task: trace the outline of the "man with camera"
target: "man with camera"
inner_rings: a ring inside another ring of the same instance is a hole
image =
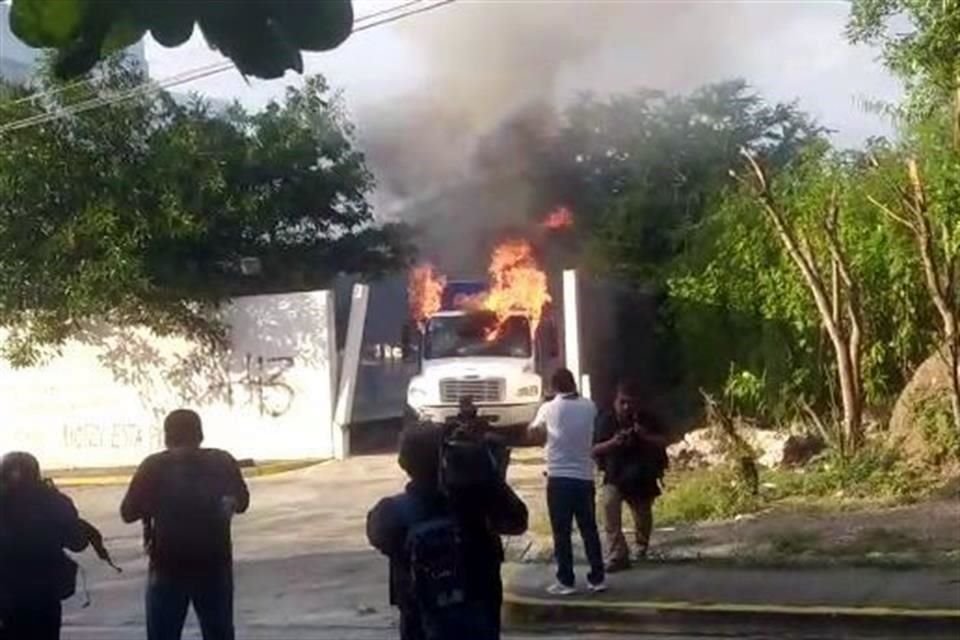
[[[631,511],[635,525],[636,558],[646,558],[653,526],[652,508],[655,500],[661,493],[660,482],[668,465],[666,450],[668,439],[661,423],[651,412],[642,410],[636,385],[630,382],[623,382],[618,386],[613,412],[600,418],[596,431],[596,442],[593,451],[603,473],[603,493],[602,497],[608,553],[606,568],[607,572],[616,572],[629,568],[631,561],[628,544],[622,529],[622,506],[625,502]]]
[[[4,640],[56,640],[60,638],[62,608],[61,601],[71,596],[75,591],[77,564],[64,553],[65,548],[78,553],[88,546],[92,532],[99,536],[99,532],[80,518],[72,501],[42,477],[38,460],[27,452],[10,452],[0,460],[0,637]]]
[[[502,603],[502,584],[499,570],[504,558],[500,535],[521,535],[527,528],[527,507],[505,482],[505,458],[497,454],[497,445],[477,432],[479,423],[463,424],[455,422],[442,426],[427,424],[410,427],[401,434],[399,464],[411,479],[402,493],[381,500],[368,514],[367,533],[370,543],[390,559],[390,602],[400,610],[400,639],[405,640],[446,640],[454,637],[474,640],[497,640],[500,636],[500,610]]]

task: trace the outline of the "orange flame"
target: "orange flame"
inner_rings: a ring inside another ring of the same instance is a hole
[[[548,214],[541,225],[547,229],[552,230],[558,230],[571,228],[574,224],[573,212],[567,206],[560,206]]]
[[[427,319],[440,310],[442,303],[442,296],[446,281],[446,277],[436,272],[431,264],[423,264],[413,268],[410,274],[408,285],[408,297],[412,319],[416,321],[422,330]]]
[[[491,284],[490,290],[483,300],[482,307],[495,313],[501,325],[509,316],[520,314],[527,316],[534,332],[538,326],[545,306],[551,299],[547,287],[547,277],[545,271],[541,270],[534,256],[531,245],[525,240],[509,240],[498,245],[493,252],[489,269]]]
[[[510,316],[521,315],[528,317],[533,332],[539,325],[545,305],[552,300],[548,292],[546,273],[539,267],[530,244],[525,240],[507,240],[494,248],[489,268],[490,286],[488,291],[474,296],[457,298],[455,306],[462,309],[483,310],[493,312],[497,319],[497,325],[491,328],[488,338],[492,340],[497,338],[504,323]],[[411,316],[418,324],[422,330],[430,317],[441,309],[443,292],[447,282],[446,277],[436,272],[431,264],[423,264],[411,269],[408,286],[408,295]]]

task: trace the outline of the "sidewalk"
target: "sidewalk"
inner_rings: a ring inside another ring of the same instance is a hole
[[[136,467],[115,467],[111,468],[64,470],[55,470],[47,471],[43,474],[52,480],[60,488],[97,487],[105,486],[126,485],[130,480]],[[305,459],[289,461],[267,461],[258,463],[242,464],[241,470],[245,478],[268,476],[294,471],[316,465],[326,461],[318,459]]]
[[[889,632],[898,628],[914,633],[933,633],[960,638],[960,567],[897,570],[870,568],[755,569],[705,566],[692,563],[649,563],[609,576],[610,591],[601,595],[580,595],[563,598],[547,595],[544,589],[553,579],[553,566],[542,564],[512,564],[505,566],[505,599],[510,620],[520,624],[532,622],[574,623],[596,627],[673,631],[695,624],[699,627],[735,627],[739,633],[748,627],[839,626],[861,630],[870,627]],[[587,568],[578,566],[578,579],[582,582]]]

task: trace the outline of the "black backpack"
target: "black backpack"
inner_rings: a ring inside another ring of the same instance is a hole
[[[399,501],[407,528],[405,551],[407,573],[405,601],[414,610],[423,640],[497,640],[498,636],[495,626],[481,603],[471,600],[468,590],[463,551],[463,542],[459,524],[448,514],[431,514],[412,496],[402,496]]]

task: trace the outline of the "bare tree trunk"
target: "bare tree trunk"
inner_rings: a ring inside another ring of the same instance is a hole
[[[960,76],[957,77],[957,86],[954,91],[953,114],[952,121],[954,141],[954,145],[957,150],[960,151]]]
[[[954,313],[948,326],[947,345],[949,355],[948,359],[951,372],[951,404],[954,422],[955,427],[960,431],[960,329],[956,313]]]
[[[838,206],[836,193],[832,194],[823,226],[837,279],[832,283],[830,294],[806,237],[793,228],[784,215],[770,190],[767,175],[748,151],[742,152],[754,174],[755,182],[752,186],[763,209],[787,252],[798,268],[813,298],[823,326],[829,337],[834,350],[843,408],[842,431],[839,439],[842,455],[855,452],[863,442],[863,404],[861,378],[861,346],[862,326],[859,293],[840,243],[838,231]],[[848,316],[849,334],[842,320],[839,308],[841,295],[840,282],[846,295],[843,303]]]
[[[921,261],[926,288],[940,319],[942,337],[947,353],[945,359],[950,367],[951,391],[951,406],[955,428],[960,430],[960,309],[957,304],[957,281],[960,276],[960,256],[950,253],[950,249],[944,246],[944,255],[938,255],[932,219],[917,159],[909,158],[906,163],[909,189],[898,188],[901,198],[902,214],[893,211],[882,203],[869,196],[870,201],[893,220],[912,232]],[[958,152],[960,152],[960,89],[958,89],[955,109]]]

